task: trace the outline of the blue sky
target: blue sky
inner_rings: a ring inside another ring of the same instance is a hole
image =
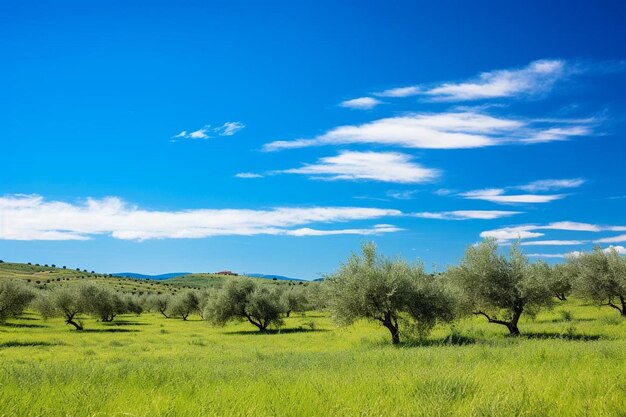
[[[0,170],[0,259],[22,262],[52,263],[107,272],[231,271],[274,273],[310,279],[331,271],[365,240],[374,240],[386,254],[421,260],[440,269],[459,260],[466,246],[486,236],[494,236],[505,245],[520,237],[526,253],[558,261],[564,254],[592,248],[594,243],[626,249],[625,101],[626,83],[626,5],[622,2],[527,2],[502,5],[491,2],[199,2],[68,2],[24,2],[0,3],[0,136],[3,154]]]

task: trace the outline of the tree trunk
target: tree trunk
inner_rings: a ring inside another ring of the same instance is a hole
[[[260,332],[265,332],[267,328],[267,323],[264,322],[260,320],[258,322],[253,319],[250,315],[246,314],[245,315],[245,316],[249,322],[258,328]]]
[[[622,317],[626,317],[626,299],[624,296],[620,296],[621,305],[622,305],[621,311],[621,315]]]
[[[389,330],[391,334],[392,344],[396,345],[400,343],[400,336],[398,324],[396,318],[392,319],[392,315],[389,313],[385,313],[384,319],[382,321],[383,326]]]
[[[169,318],[170,317],[166,314],[164,308],[163,310],[159,310],[159,311],[165,318]]]
[[[66,320],[66,324],[71,325],[73,325],[77,331],[81,331],[83,330],[83,326],[73,320],[73,318],[69,318]]]
[[[520,332],[518,328],[518,322],[520,318],[523,311],[523,305],[520,301],[516,302],[514,307],[512,319],[507,326],[510,332],[510,336],[519,336]]]
[[[523,312],[523,305],[521,302],[517,302],[515,306],[514,306],[512,319],[510,321],[500,320],[491,317],[484,312],[479,310],[479,311],[472,313],[476,315],[481,315],[487,318],[489,323],[493,323],[506,326],[510,333],[510,336],[520,336],[520,332],[518,326],[518,322]]]
[[[286,313],[286,317],[289,318],[290,316],[291,310],[287,310]]]

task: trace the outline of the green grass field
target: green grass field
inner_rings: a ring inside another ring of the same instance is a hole
[[[246,322],[217,329],[192,316],[188,322],[147,313],[138,317],[127,315],[105,325],[87,317],[85,332],[76,332],[59,319],[44,321],[34,312],[0,326],[0,416],[442,416],[626,416],[626,322],[610,309],[586,305],[572,300],[519,325],[525,336],[518,338],[505,337],[505,329],[486,323],[478,317],[456,323],[452,334],[450,326],[436,328],[428,340],[392,348],[385,329],[364,321],[345,329],[337,328],[324,313],[291,316],[278,334],[259,334]]]

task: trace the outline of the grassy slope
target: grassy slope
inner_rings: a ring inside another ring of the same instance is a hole
[[[450,332],[449,326],[437,328],[427,344],[397,348],[390,346],[385,330],[364,321],[346,329],[337,329],[324,314],[315,313],[287,319],[286,332],[270,335],[258,335],[249,324],[239,323],[216,329],[198,320],[185,322],[152,314],[122,317],[120,322],[107,325],[86,319],[88,332],[77,333],[57,319],[43,322],[34,313],[0,328],[0,416],[60,415],[205,416],[222,415],[281,416],[359,415],[364,416],[624,416],[626,412],[626,324],[610,309],[584,305],[570,300],[550,312],[540,314],[534,321],[525,320],[519,327],[532,337],[508,338],[500,326],[490,325],[476,316],[456,324],[463,346],[440,344]],[[573,321],[565,321],[559,311],[566,309],[572,313]],[[313,320],[316,331],[304,331]]]
[[[66,285],[73,285],[79,282],[91,282],[123,292],[140,294],[168,293],[175,294],[181,290],[194,288],[199,289],[221,287],[225,281],[234,277],[211,274],[192,274],[159,281],[153,280],[145,280],[117,277],[109,277],[108,275],[67,269],[5,262],[0,264],[0,279],[18,279],[27,282],[31,285],[43,289],[51,289],[55,287]],[[263,284],[270,284],[289,285],[289,281],[274,281],[263,279],[249,278]]]

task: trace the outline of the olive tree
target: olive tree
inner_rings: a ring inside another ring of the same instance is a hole
[[[200,313],[200,298],[198,294],[194,291],[189,290],[181,294],[174,299],[170,307],[170,314],[173,316],[178,316],[186,321],[188,317],[191,313],[196,312]],[[202,314],[199,315],[202,317]]]
[[[288,317],[290,316],[291,312],[305,312],[308,306],[308,302],[307,297],[305,291],[302,287],[292,287],[294,288],[289,288],[283,291],[281,295],[281,299],[284,304],[285,312],[285,316]]]
[[[393,344],[400,343],[400,328],[401,318],[406,318],[406,322],[416,325],[424,336],[437,321],[446,321],[452,319],[453,305],[452,299],[446,294],[436,277],[426,274],[421,264],[410,264],[400,259],[391,260],[377,254],[374,243],[367,243],[362,246],[362,255],[354,254],[333,274],[327,277],[324,282],[330,310],[336,322],[341,325],[348,325],[361,318],[378,322],[388,330]]]
[[[78,296],[86,306],[89,313],[100,320],[102,322],[112,322],[117,315],[125,313],[127,310],[127,305],[124,299],[116,293],[106,288],[93,285],[85,285],[80,288]]]
[[[9,318],[19,316],[27,307],[34,297],[34,294],[27,288],[23,284],[16,281],[2,281],[0,284],[0,323],[4,322]]]
[[[44,318],[55,317],[61,317],[65,319],[66,324],[74,326],[76,330],[81,331],[85,328],[77,316],[90,312],[89,308],[82,295],[82,288],[78,286],[54,288],[49,294],[41,293],[35,301],[34,307]]]
[[[549,307],[552,302],[552,294],[545,281],[547,263],[530,264],[519,248],[519,244],[515,244],[511,247],[508,257],[499,253],[496,239],[487,239],[468,248],[459,266],[449,268],[446,273],[452,285],[456,288],[462,310],[477,315],[484,316],[489,322],[507,327],[511,336],[521,335],[517,324],[523,313],[534,315],[543,307]]]
[[[626,258],[621,257],[614,248],[603,250],[598,246],[591,252],[581,254],[578,258],[572,257],[567,260],[577,272],[574,285],[576,293],[585,298],[606,306],[610,306],[618,311],[622,317],[626,317]]]
[[[156,310],[166,318],[169,318],[168,312],[172,303],[172,299],[171,295],[167,294],[158,294],[149,298],[148,301],[149,308]]]
[[[576,274],[576,270],[571,263],[566,263],[562,264],[557,264],[552,267],[547,275],[547,284],[551,291],[554,297],[561,301],[566,301],[572,290],[572,281]]]
[[[230,321],[244,319],[258,328],[260,332],[265,332],[270,325],[279,326],[283,324],[282,316],[286,309],[280,299],[280,295],[276,289],[271,289],[266,286],[261,286],[248,279],[229,280],[225,285],[207,304],[204,317],[210,322],[216,325],[224,325]]]

